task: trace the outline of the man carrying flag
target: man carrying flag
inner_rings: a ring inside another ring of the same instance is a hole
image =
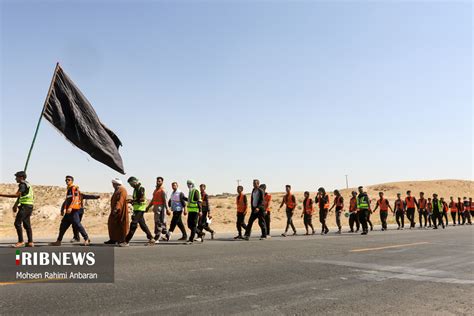
[[[51,246],[60,246],[64,235],[69,227],[73,225],[77,230],[84,238],[84,246],[88,246],[90,242],[88,235],[81,223],[80,209],[82,208],[82,203],[81,194],[79,190],[79,187],[74,184],[74,178],[68,174],[65,179],[67,186],[67,190],[66,199],[61,209],[61,215],[63,215],[60,226],[59,233],[56,241],[49,244]]]

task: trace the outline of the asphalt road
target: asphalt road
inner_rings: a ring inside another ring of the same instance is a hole
[[[201,244],[185,245],[176,242],[164,243],[154,247],[142,247],[144,239],[128,248],[117,248],[115,252],[115,284],[82,284],[36,283],[0,284],[0,313],[4,315],[31,314],[112,314],[219,315],[237,314],[248,315],[354,314],[453,315],[472,314],[474,295],[474,230],[472,226],[454,227],[450,226],[445,230],[433,230],[375,231],[366,236],[351,234],[318,236],[275,237],[269,240],[235,241],[223,238]],[[136,238],[143,238],[140,232]]]

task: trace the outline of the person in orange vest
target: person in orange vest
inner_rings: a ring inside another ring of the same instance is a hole
[[[420,192],[420,197],[419,197],[417,206],[419,215],[419,220],[420,228],[423,228],[422,220],[424,219],[424,226],[426,229],[427,223],[427,211],[426,207],[427,201],[424,197],[424,192]]]
[[[387,230],[387,226],[388,208],[393,214],[394,212],[390,205],[388,200],[384,197],[384,193],[379,191],[379,195],[380,199],[376,201],[376,206],[374,209],[374,213],[380,206],[380,212],[379,210],[380,215],[380,219],[382,224],[382,231],[386,231]]]
[[[246,230],[247,226],[245,223],[245,217],[247,212],[248,204],[246,195],[242,193],[243,191],[243,186],[238,185],[237,190],[238,194],[236,198],[237,213],[236,214],[237,218],[236,225],[238,233],[239,234],[233,238],[236,239],[243,239],[242,233],[242,229]]]
[[[168,208],[167,200],[167,196],[163,186],[164,181],[163,177],[156,177],[156,187],[153,193],[152,199],[146,209],[147,213],[151,207],[153,207],[155,228],[154,226],[154,237],[155,243],[159,243],[160,238],[163,233],[163,240],[170,240],[166,238],[168,237],[166,226],[166,215],[171,215],[171,214]]]
[[[302,219],[303,218],[306,231],[306,235],[309,235],[309,226],[312,230],[312,233],[314,236],[315,232],[312,222],[312,216],[314,212],[313,204],[313,200],[310,198],[310,194],[307,190],[305,193],[304,191],[303,211],[301,215]]]
[[[350,200],[349,213],[349,223],[350,231],[348,232],[353,233],[354,231],[354,222],[356,225],[356,231],[354,232],[358,232],[360,228],[360,224],[357,213],[357,192],[352,190],[351,194],[352,196]]]
[[[84,207],[84,201],[86,200],[99,199],[100,197],[99,195],[95,195],[83,194],[81,191],[81,197],[80,195],[81,201],[81,207],[78,212],[80,222],[82,222],[82,220],[84,213],[85,208]],[[73,225],[73,237],[70,241],[71,243],[75,243],[80,242],[80,234],[76,226]]]
[[[427,212],[428,222],[429,226],[427,227],[431,228],[432,226],[432,201],[430,197],[427,200]]]
[[[441,196],[440,201],[442,205],[442,216],[445,220],[445,226],[448,226],[448,214],[447,216],[448,210],[449,208],[447,203],[445,201],[443,197],[442,198]]]
[[[464,211],[463,218],[463,224],[467,223],[466,222],[466,220],[469,225],[472,225],[471,219],[470,208],[470,203],[467,198],[468,197],[464,197],[463,200]]]
[[[411,196],[411,192],[409,189],[406,193],[407,195],[405,199],[406,211],[406,215],[408,219],[410,222],[410,229],[415,228],[416,223],[415,220],[415,208],[417,205],[417,201],[415,197]]]
[[[329,230],[326,224],[326,220],[330,204],[330,200],[328,195],[323,187],[319,187],[317,195],[315,201],[319,206],[319,220],[322,226],[321,235],[323,235],[328,234]]]
[[[59,233],[56,241],[49,244],[51,246],[60,246],[62,242],[63,237],[67,230],[71,225],[75,226],[84,239],[83,246],[88,246],[90,243],[89,237],[80,220],[79,211],[82,207],[81,194],[79,190],[79,187],[74,184],[74,178],[68,174],[65,179],[67,187],[66,199],[61,210],[61,215],[63,215],[60,225]]]
[[[450,198],[449,207],[453,223],[453,226],[456,226],[456,214],[458,209],[453,197],[451,196]]]
[[[285,232],[281,235],[286,238],[289,227],[291,226],[291,227],[293,231],[293,235],[297,235],[296,229],[293,223],[292,219],[294,211],[296,207],[296,200],[295,196],[291,193],[291,187],[290,185],[286,185],[286,193],[282,200],[282,201],[279,208],[280,210],[285,204],[286,206],[286,210],[287,222],[285,230]]]
[[[474,205],[472,199],[473,198],[469,198],[469,203],[470,207],[469,208],[471,217],[474,217]]]
[[[398,225],[398,230],[402,230],[404,229],[405,209],[405,203],[401,198],[401,194],[399,193],[397,193],[397,198],[394,203],[394,207],[395,211],[396,221]]]
[[[260,187],[264,192],[264,198],[265,218],[265,222],[266,226],[267,238],[271,238],[270,232],[271,212],[271,204],[272,196],[266,192],[266,186],[265,184],[261,184]]]
[[[464,207],[460,197],[458,197],[458,202],[456,203],[457,209],[458,225],[461,225],[461,219],[463,218],[464,212]]]
[[[335,206],[336,223],[338,227],[338,231],[337,234],[341,234],[342,227],[341,220],[341,214],[344,207],[344,200],[339,191],[335,189],[334,194],[335,196],[333,204],[329,210],[328,212],[332,212],[331,211]]]

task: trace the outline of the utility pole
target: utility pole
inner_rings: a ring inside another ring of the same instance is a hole
[[[240,182],[243,181],[239,179],[235,180],[237,181],[238,186],[240,186]]]
[[[345,175],[346,181],[346,189],[348,189],[349,188],[348,183],[348,175],[347,174]]]

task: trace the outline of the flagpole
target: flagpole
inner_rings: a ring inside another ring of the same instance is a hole
[[[24,170],[22,170],[26,172],[30,158],[36,139],[42,119],[47,103],[51,93],[58,69],[59,69],[59,61],[56,65],[54,72],[48,91],[42,110],[37,124],[33,139],[30,147],[25,165]]]

